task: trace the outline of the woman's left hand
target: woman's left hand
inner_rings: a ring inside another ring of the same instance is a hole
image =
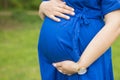
[[[57,68],[58,71],[62,73],[67,75],[71,75],[77,72],[75,68],[75,67],[77,63],[74,62],[69,60],[65,60],[67,61],[56,62],[58,63],[53,63],[53,66]]]

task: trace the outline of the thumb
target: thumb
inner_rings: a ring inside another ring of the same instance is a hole
[[[61,67],[62,66],[61,62],[57,62],[59,63],[53,63],[52,65],[55,67]]]

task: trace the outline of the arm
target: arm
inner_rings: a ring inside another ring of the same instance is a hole
[[[61,73],[68,74],[73,74],[77,72],[79,68],[86,68],[88,67],[103,54],[112,44],[117,38],[120,34],[120,10],[115,10],[117,11],[114,11],[110,13],[108,13],[105,17],[105,23],[106,23],[105,25],[97,34],[88,45],[86,49],[85,49],[78,62],[77,61],[77,65],[75,62],[71,61],[68,60],[55,63],[53,63],[53,66],[57,68],[59,72],[60,71]]]
[[[104,53],[112,44],[117,38],[120,34],[120,10],[115,10],[117,11],[114,11],[110,13],[108,13],[105,17],[105,23],[106,23],[104,27],[99,31],[101,32],[98,32],[98,33],[89,44],[83,53],[79,61],[78,60],[79,66],[83,66],[87,68],[89,66]]]

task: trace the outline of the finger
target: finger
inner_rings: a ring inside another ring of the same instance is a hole
[[[70,19],[70,17],[62,13],[58,12],[56,12],[55,15],[59,17],[65,18],[66,19]]]
[[[47,16],[55,21],[60,22],[61,20],[53,15],[49,15],[51,16]]]
[[[62,2],[64,3],[62,4],[57,5],[62,8],[64,8],[71,11],[74,11],[74,8],[70,7],[71,6],[66,5],[66,2]]]
[[[42,20],[44,20],[45,15],[41,13],[39,15]]]
[[[53,63],[53,66],[57,68],[61,67],[62,66],[61,62],[57,62],[59,63]]]
[[[61,66],[56,68],[59,70],[62,70],[62,67]]]
[[[56,11],[67,14],[74,15],[76,14],[74,12],[63,8],[57,7],[56,6]]]
[[[63,73],[62,70],[57,70],[61,73]]]
[[[66,74],[66,72],[61,69],[58,69],[59,72],[63,74]]]
[[[66,75],[71,76],[73,74],[68,74]]]
[[[74,8],[70,7],[66,5],[65,5],[62,7],[68,10],[73,11],[74,11]]]
[[[62,67],[62,66],[58,67],[57,66],[57,70],[62,73],[64,74],[68,74],[67,73]]]
[[[40,9],[39,11],[39,15],[42,20],[43,20],[45,16],[43,12],[42,13]]]
[[[57,67],[57,70],[61,73],[65,74],[62,70],[62,68],[61,67]],[[55,64],[55,66],[56,66],[56,65]]]

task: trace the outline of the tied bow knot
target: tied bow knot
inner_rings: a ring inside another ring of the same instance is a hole
[[[78,57],[73,59],[75,59],[75,61],[78,61],[80,53],[80,45],[81,47],[80,42],[79,35],[80,37],[79,33],[80,35],[79,31],[80,33],[80,27],[82,27],[82,25],[88,25],[89,23],[87,16],[85,14],[87,9],[85,8],[83,8],[80,12],[78,11],[76,16],[77,18],[76,17],[77,21],[76,19],[75,24],[74,31],[73,42],[74,54]]]
[[[84,8],[80,11],[78,11],[78,15],[75,17],[78,17],[78,21],[80,21],[80,24],[89,24],[89,22],[85,13],[87,12],[87,8]]]

